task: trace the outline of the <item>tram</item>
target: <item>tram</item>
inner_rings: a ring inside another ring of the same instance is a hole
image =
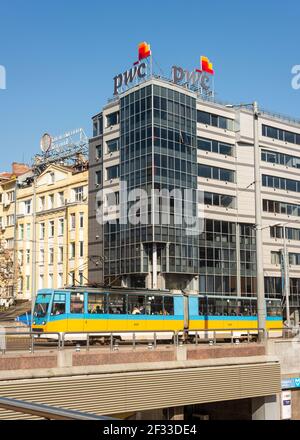
[[[38,291],[35,302],[32,323],[32,330],[37,333],[67,333],[65,340],[86,338],[85,332],[98,334],[103,332],[104,337],[109,332],[113,333],[122,340],[131,339],[136,331],[136,338],[144,339],[147,332],[156,332],[158,339],[171,339],[175,332],[193,335],[198,332],[218,330],[217,337],[234,331],[234,337],[241,337],[246,335],[250,329],[252,334],[257,334],[257,323],[256,298],[246,298],[209,296],[190,294],[178,291],[120,288],[95,288],[77,287],[61,289],[43,289]],[[283,327],[280,300],[266,300],[267,324],[267,329],[275,334]]]

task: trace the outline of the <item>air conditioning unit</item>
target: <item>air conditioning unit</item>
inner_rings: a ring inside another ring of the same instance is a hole
[[[4,205],[3,203],[4,207],[9,207],[11,203],[9,200],[4,201]]]
[[[82,201],[87,201],[87,196],[83,196]]]

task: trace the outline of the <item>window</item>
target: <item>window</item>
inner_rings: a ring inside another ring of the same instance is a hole
[[[40,226],[40,239],[44,239],[45,237],[45,223],[41,223]]]
[[[220,128],[229,130],[233,131],[233,120],[225,117],[203,111],[198,110],[197,113],[197,122],[200,123],[213,126]]]
[[[71,286],[75,286],[75,272],[73,271],[72,270],[69,274],[69,281],[70,279],[69,283]]]
[[[50,184],[54,184],[55,182],[55,173],[53,172],[51,172],[49,173],[50,177],[50,181],[49,179],[50,183]]]
[[[70,313],[79,314],[85,313],[84,312],[84,294],[82,293],[71,293],[70,298]]]
[[[102,171],[97,171],[95,174],[95,184],[98,185],[102,185]]]
[[[280,165],[284,165],[290,167],[296,168],[300,169],[300,158],[286,154],[277,152],[273,152],[266,150],[262,150],[261,154],[261,158],[263,162],[264,161],[271,163],[275,163]]]
[[[198,164],[198,175],[199,177],[210,178],[214,179],[233,183],[235,179],[235,173],[233,170],[229,170],[227,169],[214,167],[206,165],[202,165]]]
[[[64,219],[62,218],[61,217],[58,221],[58,234],[59,236],[63,236],[64,234]]]
[[[140,315],[146,313],[145,302],[145,295],[128,295],[128,314]]]
[[[83,279],[84,281],[83,272],[82,271],[79,271],[79,284],[81,287],[84,283],[84,282]]]
[[[85,213],[81,212],[79,214],[79,227],[82,228],[84,227],[84,214]]]
[[[54,237],[55,227],[54,221],[50,221],[49,224],[49,237],[52,238]]]
[[[59,192],[58,195],[58,206],[62,207],[63,205],[64,207],[64,192]]]
[[[282,130],[277,128],[265,125],[262,125],[262,135],[268,137],[279,140],[300,145],[300,134],[291,132],[289,131]]]
[[[76,217],[75,213],[72,213],[70,216],[71,224],[71,228],[72,230],[75,229],[76,225]]]
[[[268,187],[291,191],[296,192],[300,192],[300,184],[299,182],[295,180],[272,176],[266,175],[262,175],[262,185]]]
[[[79,243],[79,257],[83,257],[84,255],[84,243],[85,242],[81,241]]]
[[[19,226],[19,240],[23,240],[24,238],[24,226],[25,225],[21,224]]]
[[[107,180],[109,180],[114,179],[119,177],[119,165],[115,165],[115,166],[108,167],[106,171],[107,171]]]
[[[30,215],[31,213],[32,200],[30,199],[31,200],[26,200],[24,203],[25,215]]]
[[[8,202],[12,203],[13,201],[14,203],[15,196],[15,192],[13,191],[8,191],[10,192],[6,192],[8,193],[6,194]]]
[[[70,243],[70,257],[71,259],[75,258],[75,242],[71,242],[73,243]]]
[[[11,239],[7,239],[6,241],[6,245],[7,249],[13,249],[14,245],[14,240],[12,237]]]
[[[44,286],[44,276],[45,275],[41,274],[39,276],[39,289],[42,289]]]
[[[88,313],[91,314],[103,314],[107,313],[107,295],[101,294],[93,294],[89,293],[88,296]]]
[[[117,111],[118,112],[114,112],[106,116],[107,123],[107,127],[109,127],[118,124],[119,120],[119,112]]]
[[[216,206],[220,206],[226,208],[235,208],[236,206],[236,197],[228,195],[225,195],[214,193],[204,191],[204,204],[207,205]],[[202,192],[199,192],[199,196],[198,203],[202,203],[201,196],[202,198]]]
[[[204,138],[197,138],[197,146],[199,150],[208,151],[231,156],[233,155],[233,146],[229,144],[222,142],[208,139]]]
[[[53,273],[49,273],[48,278],[48,280],[49,288],[53,288]]]
[[[118,138],[108,141],[107,142],[107,153],[111,153],[116,152],[119,150],[119,139]]]
[[[52,265],[54,264],[54,248],[49,248],[49,264]]]
[[[54,195],[52,194],[50,195],[49,196],[49,209],[53,209],[54,207]]]
[[[268,212],[274,213],[278,213],[295,216],[300,216],[300,205],[292,204],[276,201],[263,199],[263,211]]]
[[[101,159],[102,155],[102,145],[99,145],[95,147],[96,153],[96,159],[99,159],[97,160]]]
[[[108,207],[112,206],[116,206],[119,205],[119,192],[115,192],[113,193],[109,193],[106,195],[107,205]]]
[[[31,224],[29,223],[27,224],[26,225],[26,236],[27,240],[30,240],[31,230]]]
[[[8,215],[7,218],[7,226],[13,226],[15,222],[14,215],[12,214],[13,215]]]
[[[125,295],[117,294],[110,294],[109,297],[109,313],[112,314],[126,314],[126,297]]]
[[[271,264],[278,265],[280,264],[280,256],[281,256],[280,252],[271,251]]]
[[[40,211],[45,210],[45,196],[43,196],[39,198],[39,201]]]
[[[64,250],[63,246],[59,246],[58,251],[58,263],[62,263],[63,262]]]
[[[18,256],[19,264],[22,265],[23,265],[23,260],[24,256],[23,254],[23,250],[19,250],[18,252]]]
[[[83,188],[82,186],[80,187],[74,188],[75,201],[78,202],[79,202],[83,201],[84,191],[83,192]]]
[[[54,295],[53,302],[51,311],[51,315],[58,316],[66,313],[66,299],[65,294],[57,293],[55,294]]]
[[[45,262],[45,253],[44,249],[40,249],[40,259],[39,263],[43,265]]]

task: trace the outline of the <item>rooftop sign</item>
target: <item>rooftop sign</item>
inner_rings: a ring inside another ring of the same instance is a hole
[[[170,80],[175,84],[181,85],[201,95],[208,97],[213,96],[213,80],[214,72],[212,62],[205,56],[200,56],[200,67],[190,71],[179,66],[174,65],[172,68],[172,74]],[[114,97],[121,93],[138,84],[142,80],[152,77],[152,54],[150,44],[143,42],[138,45],[138,61],[134,62],[132,67],[124,72],[117,75],[113,78],[114,82]]]

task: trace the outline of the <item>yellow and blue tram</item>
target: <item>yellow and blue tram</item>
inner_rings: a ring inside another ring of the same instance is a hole
[[[131,332],[157,332],[160,339],[168,338],[165,332],[182,332],[187,331],[192,334],[199,330],[235,330],[235,336],[243,336],[243,330],[253,329],[253,334],[257,328],[256,298],[247,298],[207,296],[191,294],[141,289],[109,288],[79,288],[53,289],[43,289],[38,291],[35,302],[32,323],[32,330],[39,333],[57,332],[61,333],[72,332],[112,332],[122,339],[132,338]],[[282,317],[280,301],[272,300],[266,300],[267,330],[275,330],[282,328]]]

